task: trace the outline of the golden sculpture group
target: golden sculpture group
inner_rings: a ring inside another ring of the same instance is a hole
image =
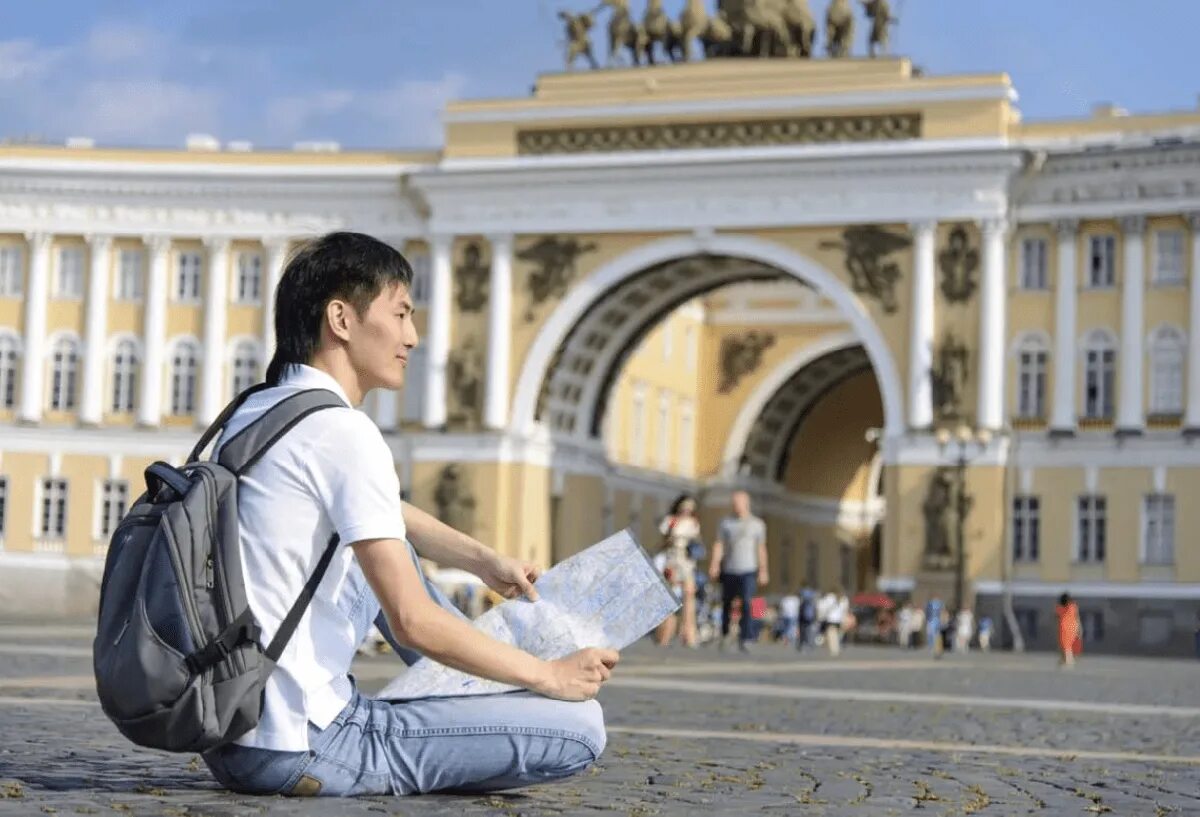
[[[594,9],[581,13],[559,11],[567,36],[566,65],[569,71],[582,56],[594,68],[599,67],[592,50],[591,31],[600,12],[609,9],[607,66],[615,66],[626,53],[633,65],[656,64],[660,56],[671,62],[694,60],[697,42],[706,58],[741,57],[788,57],[811,58],[815,53],[818,25],[807,0],[719,0],[715,15],[709,13],[705,0],[689,0],[678,20],[671,19],[664,10],[662,0],[649,0],[641,22],[636,22],[628,0],[602,0]],[[852,0],[831,0],[825,16],[825,38],[827,55],[836,58],[850,56],[856,21]],[[887,53],[890,27],[895,21],[889,0],[859,0],[870,23],[869,56]]]

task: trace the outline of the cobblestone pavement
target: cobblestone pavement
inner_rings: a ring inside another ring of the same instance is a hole
[[[924,654],[881,648],[851,648],[835,661],[762,644],[750,657],[709,649],[659,651],[644,643],[627,651],[616,676],[601,696],[610,728],[609,749],[592,772],[565,783],[494,796],[435,796],[344,801],[242,797],[220,791],[195,756],[163,754],[131,747],[107,722],[94,701],[86,627],[0,627],[0,815],[75,814],[191,815],[567,815],[580,814],[661,815],[729,814],[804,815],[1200,815],[1200,666],[1193,662],[1086,657],[1074,671],[1061,671],[1048,654],[949,656],[937,662]],[[364,690],[377,689],[396,672],[395,658],[387,655],[361,660],[354,670]]]

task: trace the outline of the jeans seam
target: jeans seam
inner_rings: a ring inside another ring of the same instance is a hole
[[[281,788],[274,793],[287,796],[293,790],[301,778],[305,774],[316,758],[313,752],[309,751],[301,761],[297,769],[289,778]]]
[[[390,729],[380,730],[370,727],[363,731],[384,732],[389,737],[409,738],[471,736],[476,735],[515,734],[546,738],[568,739],[582,744],[590,751],[594,759],[598,759],[601,753],[599,747],[585,735],[567,730],[532,727],[497,726],[477,726],[475,727],[451,727],[408,729]]]

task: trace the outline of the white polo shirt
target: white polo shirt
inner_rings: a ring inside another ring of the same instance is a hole
[[[242,567],[250,606],[262,630],[262,644],[268,644],[300,593],[335,530],[342,540],[308,609],[265,687],[264,709],[258,726],[236,742],[242,745],[282,751],[308,750],[308,721],[324,729],[351,699],[352,685],[347,674],[355,652],[380,609],[349,545],[357,541],[378,538],[404,539],[406,530],[401,511],[400,487],[391,452],[374,422],[364,413],[351,407],[343,389],[331,375],[307,365],[288,366],[279,386],[252,395],[231,418],[220,438],[216,449],[286,396],[308,389],[325,388],[342,398],[347,407],[320,410],[306,417],[275,443],[239,482],[238,497]]]

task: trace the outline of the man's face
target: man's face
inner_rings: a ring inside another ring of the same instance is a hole
[[[417,346],[419,339],[413,318],[413,303],[407,286],[398,284],[385,288],[376,298],[360,321],[351,320],[352,331],[348,350],[353,367],[365,381],[364,386],[370,388],[400,389],[404,385],[409,353]]]
[[[734,513],[740,516],[744,516],[748,514],[750,509],[750,499],[748,494],[742,491],[736,491],[732,497],[732,505]]]

